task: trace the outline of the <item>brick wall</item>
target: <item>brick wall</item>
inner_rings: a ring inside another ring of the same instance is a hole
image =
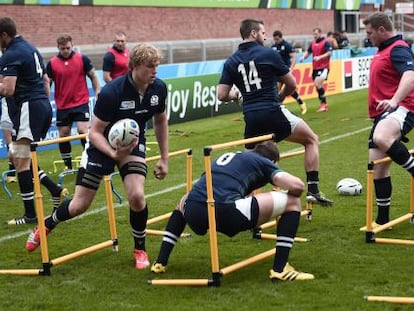
[[[72,35],[75,45],[83,45],[111,43],[116,30],[122,30],[127,32],[129,42],[181,40],[223,38],[239,38],[239,22],[245,18],[254,18],[264,20],[267,31],[267,35],[270,39],[274,29],[281,29],[285,35],[298,35],[311,34],[313,27],[319,27],[326,32],[334,29],[333,11],[317,10],[273,9],[198,9],[186,8],[178,9],[170,8],[136,7],[61,6],[15,5],[0,5],[0,16],[10,16],[14,18],[18,26],[18,32],[28,40],[38,47],[48,47],[55,46],[56,37],[62,33],[68,33]]]

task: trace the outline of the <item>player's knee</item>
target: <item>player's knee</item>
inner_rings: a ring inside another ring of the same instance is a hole
[[[283,191],[271,191],[270,193],[272,197],[273,203],[271,218],[271,219],[277,216],[280,216],[284,212],[288,202],[288,196],[287,192]]]
[[[145,197],[143,191],[135,191],[132,193],[130,193],[126,196],[128,196],[128,201],[131,209],[136,212],[142,211],[145,207],[146,206],[146,202]]]
[[[17,144],[14,142],[12,142],[9,147],[9,150],[12,155],[13,158],[30,158],[31,154],[30,153],[30,145],[21,144]]]

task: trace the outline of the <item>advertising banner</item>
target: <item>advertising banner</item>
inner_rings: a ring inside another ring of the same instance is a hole
[[[237,103],[223,103],[217,99],[217,86],[220,74],[212,74],[209,75],[186,77],[174,79],[164,79],[167,85],[168,91],[167,115],[170,124],[183,122],[203,118],[212,117],[219,114],[223,114],[240,111],[242,110]]]
[[[356,90],[366,88],[368,87],[369,79],[369,75],[370,65],[373,56],[365,56],[367,57],[362,57],[347,59],[342,62],[342,66],[343,78],[342,76],[343,90],[344,92]]]

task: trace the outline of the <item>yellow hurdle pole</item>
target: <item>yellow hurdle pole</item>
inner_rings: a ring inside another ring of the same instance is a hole
[[[79,139],[79,140],[88,138],[87,137],[87,134],[78,134],[80,135],[75,135],[59,138],[47,140],[39,141],[35,143],[38,146],[44,146],[48,145],[61,143]]]
[[[372,232],[372,228],[373,208],[373,187],[374,189],[373,181],[373,177],[374,173],[373,169],[374,163],[372,162],[368,164],[367,173],[367,183],[366,188],[367,186],[366,195],[366,231],[368,232]],[[367,237],[367,242],[370,242],[370,239],[368,234]]]
[[[50,270],[48,248],[45,225],[44,222],[44,215],[42,195],[40,185],[40,180],[38,174],[39,173],[38,168],[38,160],[36,150],[37,146],[38,146],[36,142],[31,143],[31,156],[34,185],[36,216],[38,220],[38,224],[39,232],[42,262],[45,270],[45,274],[50,274]]]
[[[166,232],[161,230],[147,229],[146,232],[146,234],[150,235],[159,236],[163,236],[165,233]],[[179,236],[182,238],[187,238],[191,236],[191,234],[189,233],[183,233]]]
[[[392,159],[389,157],[385,157],[377,160],[372,161],[373,165],[379,164],[383,163],[392,162]],[[414,155],[414,149],[410,149],[410,150],[407,151],[412,155]]]
[[[82,256],[88,254],[92,253],[107,247],[112,246],[114,244],[112,240],[108,240],[95,245],[94,245],[78,251],[59,257],[52,260],[51,261],[52,265],[54,266],[62,263]]]
[[[218,150],[225,149],[241,145],[245,145],[246,144],[260,142],[270,140],[274,140],[274,135],[272,134],[267,134],[269,135],[265,135],[246,139],[238,140],[220,144],[213,145],[209,147],[212,150]]]
[[[204,149],[205,171],[206,176],[207,198],[208,219],[209,225],[210,251],[211,255],[211,260],[212,274],[218,276],[219,274],[219,266],[218,247],[216,227],[215,210],[215,204],[213,194],[212,177],[211,168],[211,164],[210,149],[206,148]]]
[[[192,178],[193,180],[192,171],[192,149],[189,149],[187,153],[186,162],[186,190],[187,194],[191,189],[192,187]]]
[[[172,212],[171,212],[158,216],[154,217],[150,219],[148,219],[147,224],[148,225],[161,221],[167,219],[171,216]]]
[[[407,213],[407,214],[401,216],[395,219],[390,221],[385,224],[379,226],[371,230],[374,234],[377,233],[381,232],[389,228],[398,224],[412,219],[412,215],[411,213]]]
[[[262,224],[259,228],[262,230],[273,227],[275,227],[277,223],[276,218],[275,220],[267,222],[267,223]]]
[[[283,153],[280,155],[280,159],[283,159],[292,157],[304,154],[305,153],[305,149],[301,149],[301,150],[289,152],[287,153]]]
[[[188,151],[192,149],[187,148],[185,149],[184,149],[168,153],[168,156],[171,157],[184,154],[190,152]],[[154,156],[146,158],[146,163],[156,161],[161,159],[161,155],[156,155],[158,156]]]
[[[375,241],[376,243],[385,244],[401,245],[412,246],[414,245],[414,240],[395,239],[387,238],[376,238]]]
[[[414,297],[410,297],[384,296],[364,296],[364,298],[366,301],[373,302],[385,302],[401,304],[414,304]]]
[[[277,240],[277,235],[274,234],[262,233],[261,232],[260,237],[261,239],[268,240]],[[306,238],[299,237],[295,237],[294,240],[296,242],[309,242],[310,240]]]
[[[155,285],[182,286],[207,286],[211,285],[212,280],[206,279],[178,279],[162,280],[159,279],[155,280],[149,280],[147,281],[149,285]]]
[[[113,249],[114,251],[118,251],[118,243],[116,226],[115,219],[115,215],[113,203],[113,199],[111,183],[109,174],[104,176],[105,191],[107,204],[109,225],[111,238],[114,244],[113,245]]]
[[[0,270],[0,275],[13,275],[28,276],[32,276],[41,275],[42,273],[42,271],[38,269],[9,269],[5,270]]]
[[[222,275],[226,275],[244,267],[265,259],[272,256],[276,253],[276,249],[272,247],[272,249],[246,259],[229,266],[222,268],[220,271]]]
[[[192,186],[192,149],[190,148],[186,148],[188,149],[184,149],[168,153],[169,157],[177,156],[178,155],[187,154],[186,163],[187,172],[186,173],[186,189],[187,193],[189,192]],[[157,216],[147,220],[147,225],[153,224],[160,221],[167,219],[171,216],[172,212],[169,212],[159,216]],[[156,156],[150,157],[146,159],[147,163],[161,159],[161,158],[160,154]]]

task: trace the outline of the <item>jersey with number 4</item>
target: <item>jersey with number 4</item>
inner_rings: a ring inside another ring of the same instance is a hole
[[[260,188],[267,184],[272,182],[273,174],[283,171],[271,161],[263,156],[255,152],[230,152],[222,155],[215,160],[211,166],[213,190],[213,194],[215,202],[220,203],[233,203],[237,200],[250,195],[253,190]],[[188,200],[192,200],[202,202],[206,202],[207,198],[206,189],[206,177],[204,173],[191,190],[188,196]]]
[[[276,85],[279,77],[287,74],[289,69],[284,62],[278,52],[268,47],[264,47],[255,41],[241,43],[238,49],[231,57],[227,59],[223,67],[221,78],[219,83],[232,86],[234,83],[240,91],[243,97],[243,112],[267,109],[280,104],[278,100],[278,93]]]
[[[43,59],[38,50],[20,36],[17,36],[10,42],[0,60],[0,74],[4,76],[17,76],[14,97],[15,103],[19,105],[27,101],[42,99],[47,99],[43,77],[45,70]]]

